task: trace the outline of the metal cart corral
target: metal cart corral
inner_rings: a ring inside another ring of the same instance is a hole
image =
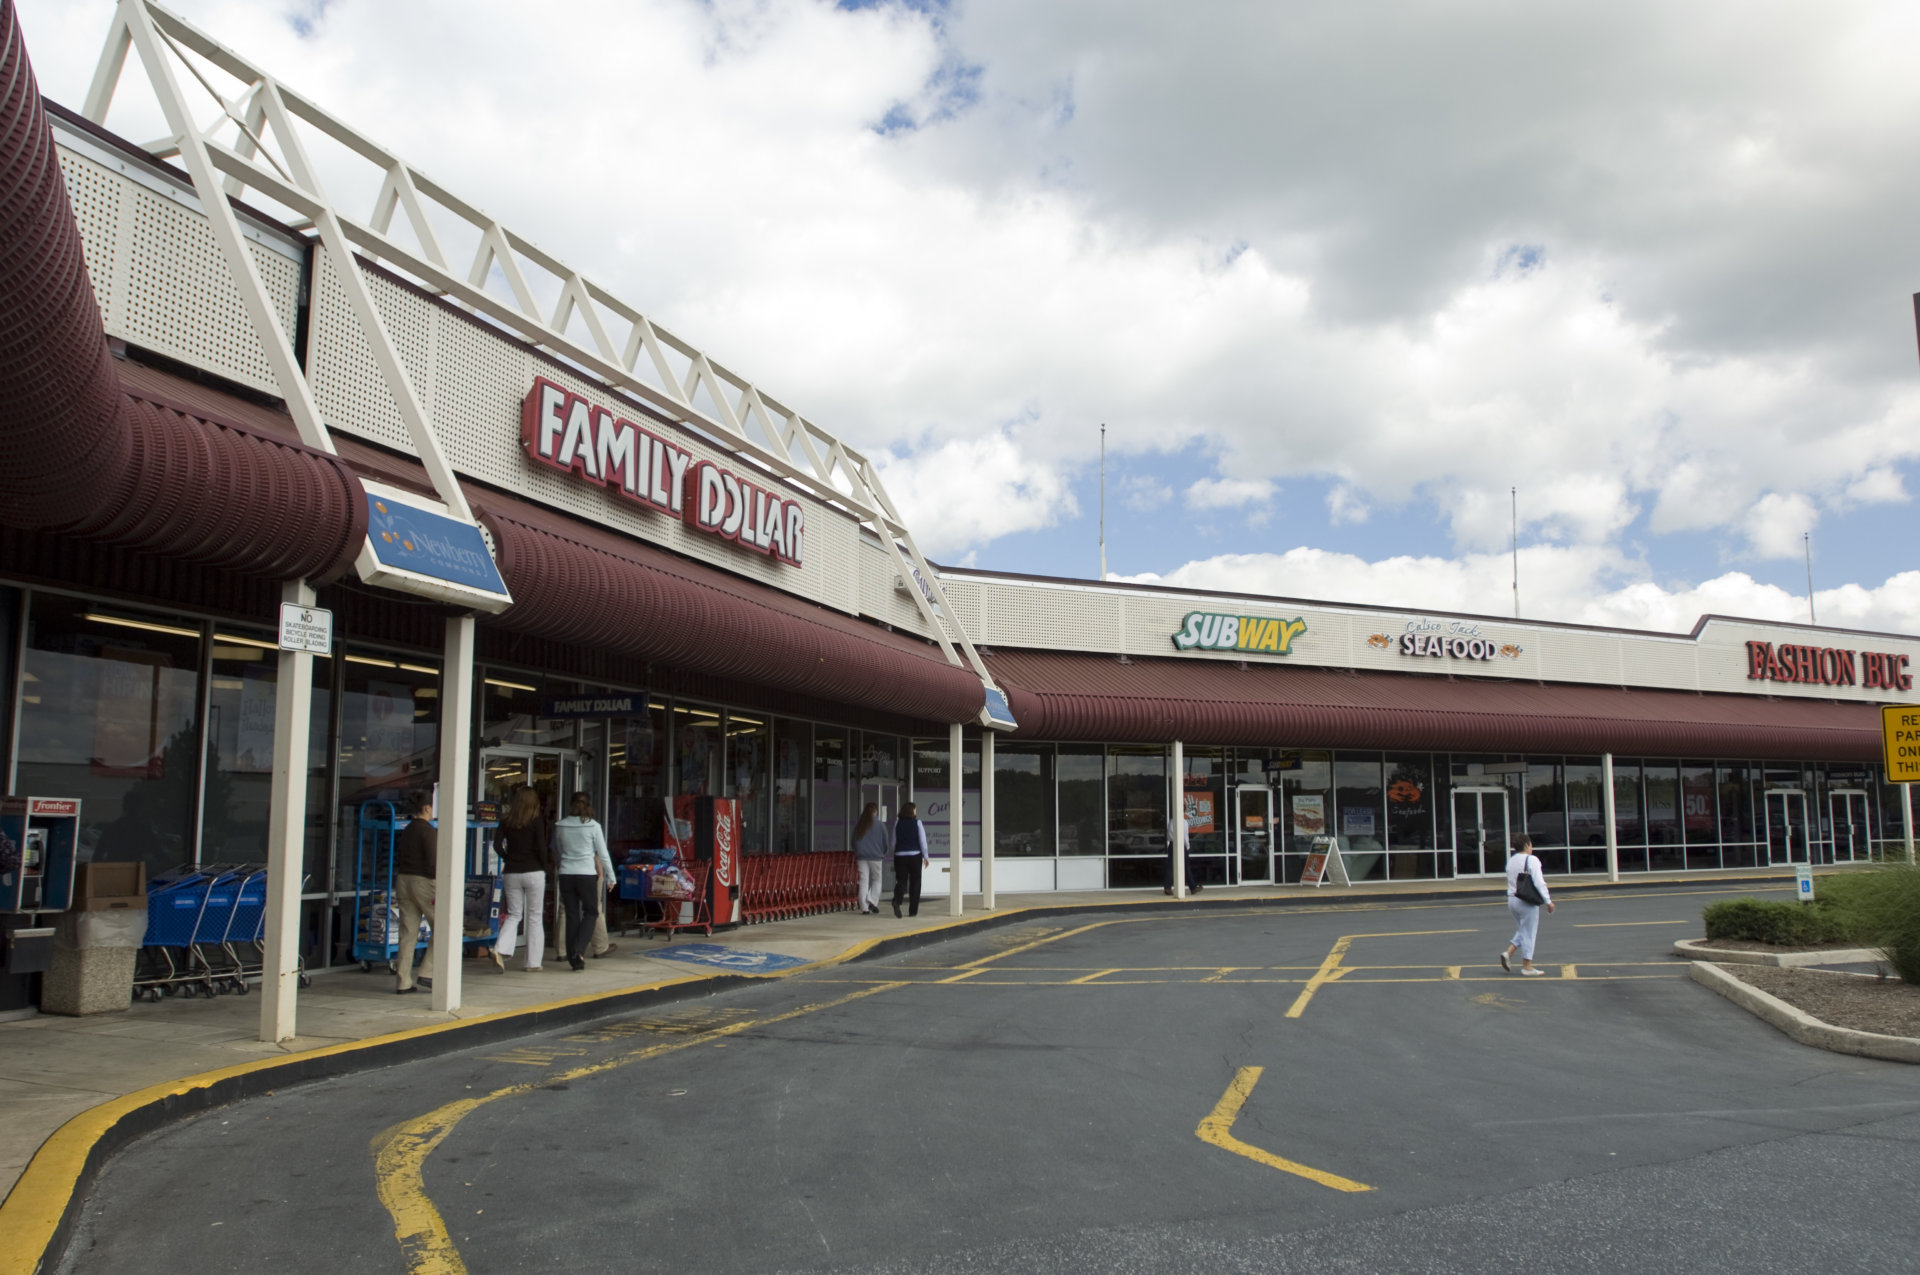
[[[409,821],[391,802],[377,800],[361,803],[358,814],[354,877],[353,956],[368,973],[378,965],[393,970],[403,936],[397,934],[398,910],[394,902],[394,857],[396,837]],[[497,940],[502,892],[498,858],[492,849],[496,822],[468,820],[461,938],[464,952],[488,948]],[[412,935],[416,952],[424,950],[427,939]]]

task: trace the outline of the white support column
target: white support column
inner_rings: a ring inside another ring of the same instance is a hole
[[[1915,863],[1915,844],[1914,821],[1912,810],[1912,784],[1902,784],[1902,818],[1906,859],[1909,864]]]
[[[278,656],[275,704],[274,755],[270,794],[266,907],[261,991],[259,1039],[270,1044],[295,1037],[299,970],[299,913],[304,855],[312,681],[312,654],[282,650]],[[316,594],[305,580],[284,582],[281,601],[304,607],[313,606]]]
[[[949,915],[956,917],[963,915],[964,838],[963,801],[963,726],[956,722],[949,729],[949,855],[950,877]]]
[[[1184,741],[1177,740],[1172,743],[1169,783],[1169,819],[1172,848],[1174,897],[1185,900],[1188,896],[1185,878],[1187,841],[1184,813]]]
[[[1613,761],[1612,753],[1603,754],[1603,804],[1608,872],[1610,881],[1619,882],[1619,867]]]
[[[990,911],[997,909],[994,881],[995,851],[995,732],[991,729],[981,729],[981,828],[982,844],[981,867],[981,908]]]
[[[434,947],[432,1006],[435,1011],[453,1011],[461,1007],[462,942],[466,867],[466,831],[474,686],[475,618],[470,615],[447,619],[441,684],[440,761],[437,815],[436,896],[433,919]]]

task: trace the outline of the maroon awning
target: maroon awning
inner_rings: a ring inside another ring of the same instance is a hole
[[[1151,658],[999,649],[985,658],[998,683],[1007,691],[1023,737],[1058,740],[1433,750],[1504,753],[1556,753],[1868,761],[1880,759],[1879,713],[1875,705],[1834,701],[1503,681],[1338,670],[1192,659]]]

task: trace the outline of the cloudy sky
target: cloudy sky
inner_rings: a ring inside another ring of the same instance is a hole
[[[1070,0],[622,0],[534,5],[498,0],[176,0],[175,9],[876,457],[925,550],[941,561],[1058,575],[1096,575],[1100,425],[1107,425],[1107,567],[1125,578],[1422,608],[1511,613],[1510,493],[1517,489],[1521,608],[1532,616],[1683,630],[1705,612],[1805,619],[1808,532],[1821,622],[1920,633],[1913,464],[1920,453],[1920,383],[1912,295],[1920,285],[1920,5],[1613,0],[1603,4]],[[112,10],[106,0],[19,0],[43,90],[78,106]],[[131,87],[108,124],[141,139],[163,130]]]

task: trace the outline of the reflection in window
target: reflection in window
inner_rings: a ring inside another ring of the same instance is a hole
[[[1051,856],[1054,852],[1054,745],[995,741],[995,854],[1011,856]]]
[[[720,795],[720,771],[723,752],[721,745],[720,714],[718,710],[678,704],[673,707],[672,743],[674,759],[674,796]]]
[[[813,848],[819,851],[841,852],[849,849],[850,822],[849,813],[848,733],[844,728],[817,726],[814,731]]]
[[[200,622],[36,592],[32,598],[20,691],[17,792],[26,795],[81,799],[80,860],[145,861],[151,874],[195,859],[193,828],[198,746]]]
[[[1651,848],[1650,865],[1654,870],[1676,870],[1684,865],[1683,852],[1678,849],[1682,839],[1678,766],[1673,763],[1648,760],[1643,766],[1643,785],[1646,815],[1646,840]]]
[[[1562,767],[1556,760],[1535,757],[1529,758],[1525,781],[1526,832],[1533,838],[1536,850],[1568,846],[1568,827],[1565,798],[1562,786]]]
[[[513,670],[481,669],[481,738],[508,747],[576,748],[576,719],[567,718],[545,718],[540,716],[544,698],[577,695],[583,690],[577,682],[548,680]]]
[[[1434,849],[1434,807],[1432,797],[1432,760],[1427,753],[1413,754],[1388,754],[1385,759],[1386,777],[1387,844],[1390,854],[1389,875],[1395,879],[1426,878],[1436,876],[1439,870],[1434,854],[1428,853]]]
[[[1615,758],[1613,766],[1614,776],[1615,820],[1619,866],[1622,871],[1645,871],[1647,861],[1645,851],[1637,848],[1644,845],[1645,833],[1641,810],[1641,767],[1638,760]]]
[[[1165,877],[1168,827],[1167,753],[1160,747],[1110,746],[1107,755],[1108,854],[1117,860],[1109,865],[1109,886],[1121,887],[1161,885]]]
[[[643,715],[611,719],[608,724],[609,792],[606,827],[611,849],[616,861],[623,850],[634,848],[657,848],[665,845],[663,822],[666,814],[667,782],[667,716],[664,704],[651,703]]]
[[[1385,817],[1382,761],[1378,755],[1368,756],[1342,753],[1334,764],[1335,791],[1338,808],[1338,833],[1341,849],[1347,853],[1345,868],[1353,880],[1383,879],[1386,873],[1384,850]]]
[[[1063,856],[1102,855],[1106,849],[1106,818],[1104,752],[1101,745],[1061,744],[1057,750],[1059,833],[1059,853]]]
[[[438,772],[439,670],[429,657],[390,655],[351,649],[341,659],[342,696],[338,762],[341,821],[337,844],[336,885],[341,891],[352,888],[358,832],[358,811],[362,802],[380,800],[402,805],[411,791],[431,791]]]
[[[811,827],[810,804],[812,757],[812,728],[809,723],[779,718],[775,724],[772,789],[773,813],[773,854],[806,853],[811,847],[810,835]]]
[[[769,723],[762,718],[730,713],[727,718],[726,737],[726,786],[721,795],[733,797],[737,801],[741,825],[741,847],[744,854],[766,854],[769,848],[771,735]]]
[[[1607,870],[1606,843],[1603,804],[1604,771],[1599,758],[1568,758],[1564,766],[1568,838],[1572,872],[1602,872]]]
[[[211,650],[206,739],[206,775],[201,824],[201,862],[264,863],[267,858],[274,751],[278,647],[271,633],[234,626],[216,627]],[[332,660],[314,660],[308,743],[308,776],[304,866],[308,891],[324,888],[327,747]]]

